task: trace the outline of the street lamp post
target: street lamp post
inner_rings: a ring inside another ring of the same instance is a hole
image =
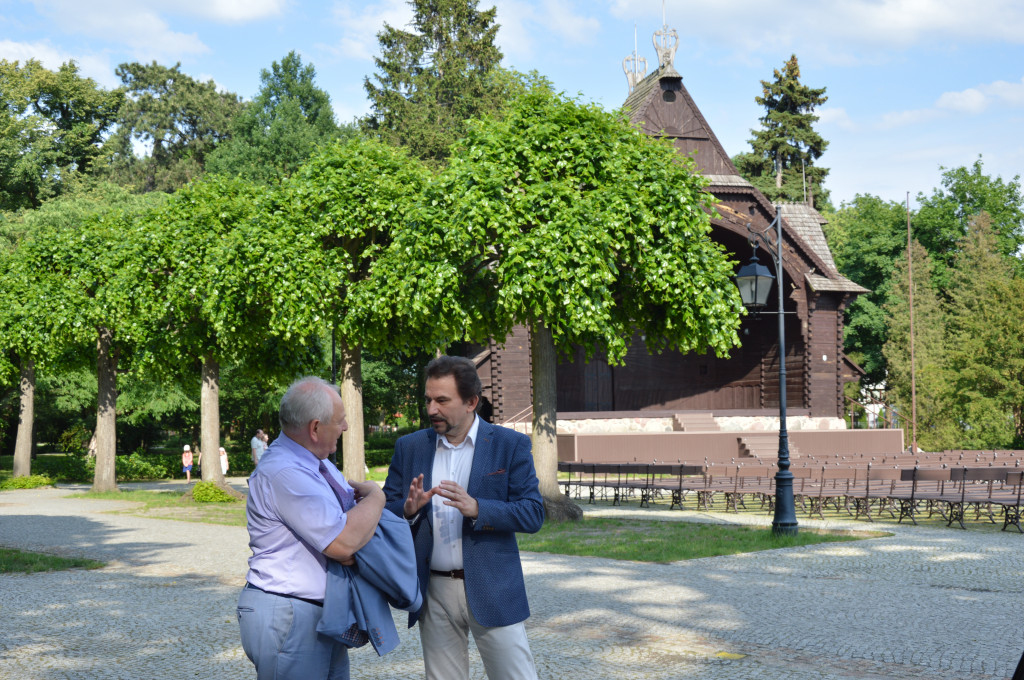
[[[782,269],[782,227],[781,208],[777,205],[775,219],[764,232],[757,232],[748,223],[749,241],[754,248],[754,254],[750,262],[737,272],[736,281],[744,305],[758,315],[764,307],[774,278],[777,284],[778,318],[780,419],[778,456],[778,468],[775,478],[775,492],[776,496],[772,529],[775,535],[796,535],[798,530],[793,493],[793,475],[790,469],[786,406],[786,380],[783,278]],[[760,245],[771,255],[775,269],[775,277],[757,260],[756,249]],[[774,247],[766,235],[775,226],[776,237]]]

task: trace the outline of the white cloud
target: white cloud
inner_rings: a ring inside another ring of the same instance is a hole
[[[1024,77],[1020,82],[1012,83],[1004,81],[996,81],[990,84],[981,86],[977,89],[993,99],[1006,103],[1014,107],[1024,107]]]
[[[841,107],[829,107],[819,109],[815,112],[819,119],[821,125],[826,127],[832,125],[847,131],[856,131],[860,128],[851,118],[845,109]]]
[[[189,34],[173,31],[157,12],[143,3],[132,0],[108,0],[101,9],[78,0],[36,0],[35,4],[40,14],[47,17],[64,32],[100,38],[126,45],[135,51],[140,58],[177,57],[208,52],[209,48],[193,33]],[[147,3],[152,5],[164,3]]]
[[[539,41],[558,40],[561,48],[592,44],[601,27],[600,20],[576,9],[575,4],[569,0],[549,0],[542,2],[523,0],[493,0],[497,10],[497,20],[501,27],[498,36],[499,47],[513,65],[518,61],[531,62],[541,61],[544,57],[536,53]],[[542,44],[545,49],[557,53],[556,46]],[[593,9],[586,3],[582,4],[588,9]]]
[[[408,30],[412,17],[412,11],[405,0],[386,0],[377,3],[364,5],[350,0],[335,3],[333,14],[335,22],[339,24],[342,30],[342,34],[339,40],[327,49],[341,56],[367,62],[380,51],[377,35],[384,27],[385,22],[393,27]]]
[[[946,92],[939,97],[936,103],[936,108],[971,114],[980,114],[992,107],[1002,104],[1012,107],[1024,107],[1024,77],[1021,82],[1013,83],[1002,81],[984,84],[958,92]]]
[[[57,49],[48,42],[21,43],[3,39],[0,43],[0,59],[11,61],[18,61],[23,63],[31,59],[36,59],[45,67],[52,70],[57,68],[71,58]]]
[[[150,4],[161,7],[166,11],[181,14],[186,14],[204,17],[217,21],[231,23],[252,21],[266,18],[280,14],[286,4],[285,0],[178,0],[171,2],[141,2],[136,4]]]
[[[85,54],[73,55],[65,52],[46,41],[27,43],[21,43],[3,39],[0,43],[0,59],[23,62],[36,58],[46,69],[55,70],[65,63],[73,60],[77,65],[81,76],[91,78],[103,87],[112,88],[120,85],[120,81],[114,74],[109,59],[103,55]]]
[[[989,102],[987,97],[977,89],[970,88],[960,92],[947,92],[941,95],[935,104],[937,108],[950,110],[961,113],[975,114],[982,113],[988,106]]]
[[[935,109],[919,109],[915,110],[910,110],[885,113],[876,127],[882,130],[887,130],[921,124],[931,121],[941,114]]]
[[[916,45],[936,46],[945,44],[1006,42],[1024,45],[1024,4],[1016,0],[822,0],[816,2],[769,3],[761,0],[666,0],[667,25],[678,29],[685,42],[715,40],[720,50],[723,43],[734,50],[750,53],[793,51],[814,56],[823,62],[841,64],[874,63],[886,57],[878,50],[903,49]],[[608,0],[608,12],[616,18],[649,27],[661,25],[661,3],[630,0]],[[708,27],[729,27],[709,32]]]

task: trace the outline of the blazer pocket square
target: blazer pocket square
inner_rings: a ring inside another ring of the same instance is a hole
[[[493,472],[488,473],[484,476],[502,475],[508,472],[504,469],[500,469]]]

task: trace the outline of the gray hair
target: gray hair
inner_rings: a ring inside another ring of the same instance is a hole
[[[279,413],[279,421],[282,429],[301,427],[315,420],[323,422],[330,422],[334,414],[334,405],[331,398],[330,393],[338,394],[337,387],[319,377],[307,376],[298,379],[291,384],[280,402]]]

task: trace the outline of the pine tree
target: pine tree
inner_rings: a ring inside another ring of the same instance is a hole
[[[912,249],[913,261],[914,365],[912,370],[911,351],[908,262],[906,254],[898,260],[890,281],[892,292],[885,308],[888,337],[883,349],[888,367],[887,384],[890,398],[899,411],[904,429],[910,435],[912,411],[912,379],[916,381],[917,442],[919,447],[927,451],[959,448],[961,434],[951,407],[951,382],[946,345],[946,318],[938,293],[932,285],[933,262],[922,245],[915,240]]]
[[[967,237],[963,240],[951,278],[949,313],[950,361],[955,377],[954,395],[957,415],[964,426],[963,448],[1010,448],[1024,446],[1024,326],[1021,322],[1021,301],[1024,297],[1024,279],[1019,274],[1017,263],[1000,252],[999,235],[987,213],[982,213],[970,222]]]
[[[828,205],[828,192],[822,186],[829,169],[813,165],[827,149],[828,143],[812,127],[819,117],[813,114],[814,109],[827,101],[826,88],[812,88],[800,83],[800,70],[796,55],[792,55],[781,72],[775,69],[773,81],[761,81],[763,93],[754,100],[767,111],[760,120],[762,127],[758,130],[751,130],[754,136],[750,141],[752,152],[735,156],[733,161],[740,173],[773,201],[803,202],[808,199],[818,210]]]
[[[376,84],[366,77],[364,86],[372,103],[372,113],[361,122],[364,129],[375,132],[387,143],[408,147],[412,155],[436,165],[442,165],[448,157],[451,144],[463,135],[466,120],[481,113],[497,110],[507,102],[515,82],[498,66],[503,55],[494,43],[498,27],[495,8],[479,12],[477,0],[409,0],[414,12],[410,32],[387,25],[378,35],[382,55],[374,60],[378,71],[374,76]]]

